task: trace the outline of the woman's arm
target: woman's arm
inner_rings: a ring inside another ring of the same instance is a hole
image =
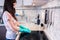
[[[12,19],[12,17],[8,16],[9,17],[8,21],[11,26],[14,30],[14,31],[25,32],[30,33],[32,31],[28,28],[24,27],[24,25],[20,25],[20,23],[16,21],[14,22]],[[19,26],[19,27],[18,28],[18,26]]]
[[[31,33],[31,30],[28,28],[24,27],[24,25],[20,25],[18,28],[16,25],[15,26],[13,22],[9,20],[9,22],[11,26],[14,30],[15,32],[19,31],[20,32]]]
[[[17,32],[18,30],[19,32],[19,27],[16,25],[15,25],[14,21],[13,21],[11,16],[8,14],[8,22],[11,26],[13,31]]]
[[[14,24],[19,27],[20,25],[20,24],[17,20]]]
[[[18,27],[15,25],[14,25],[13,21],[11,21],[9,20],[8,22],[11,26],[14,32],[15,30],[15,32],[19,31],[19,27]]]
[[[10,21],[14,22],[14,25],[19,26],[20,26],[20,23],[13,18],[9,13],[8,15],[10,19]]]

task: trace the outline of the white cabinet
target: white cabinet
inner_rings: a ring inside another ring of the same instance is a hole
[[[0,6],[3,6],[4,4],[4,0],[0,0]]]

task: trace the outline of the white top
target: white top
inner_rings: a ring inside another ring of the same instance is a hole
[[[3,13],[3,18],[2,16],[4,24],[7,30],[6,34],[6,38],[9,39],[15,39],[16,37],[16,32],[13,31],[11,26],[8,22],[8,15],[6,15],[10,13],[6,11]],[[14,21],[15,21],[15,20],[14,19]]]

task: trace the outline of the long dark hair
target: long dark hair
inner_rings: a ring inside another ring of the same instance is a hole
[[[15,16],[15,12],[16,12],[14,7],[12,6],[14,6],[13,3],[16,3],[16,0],[5,0],[4,3],[3,12],[6,11],[8,11],[13,17],[13,18],[17,20]]]

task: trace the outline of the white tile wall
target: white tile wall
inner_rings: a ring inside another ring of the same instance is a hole
[[[53,17],[52,15],[53,18],[52,19],[53,25],[49,26],[47,30],[46,30],[49,35],[47,36],[51,36],[49,37],[53,39],[51,40],[60,40],[60,8],[58,9],[53,9]],[[60,6],[60,1],[58,0],[54,0],[56,1],[53,1],[49,3],[42,7],[43,8],[51,7]]]

